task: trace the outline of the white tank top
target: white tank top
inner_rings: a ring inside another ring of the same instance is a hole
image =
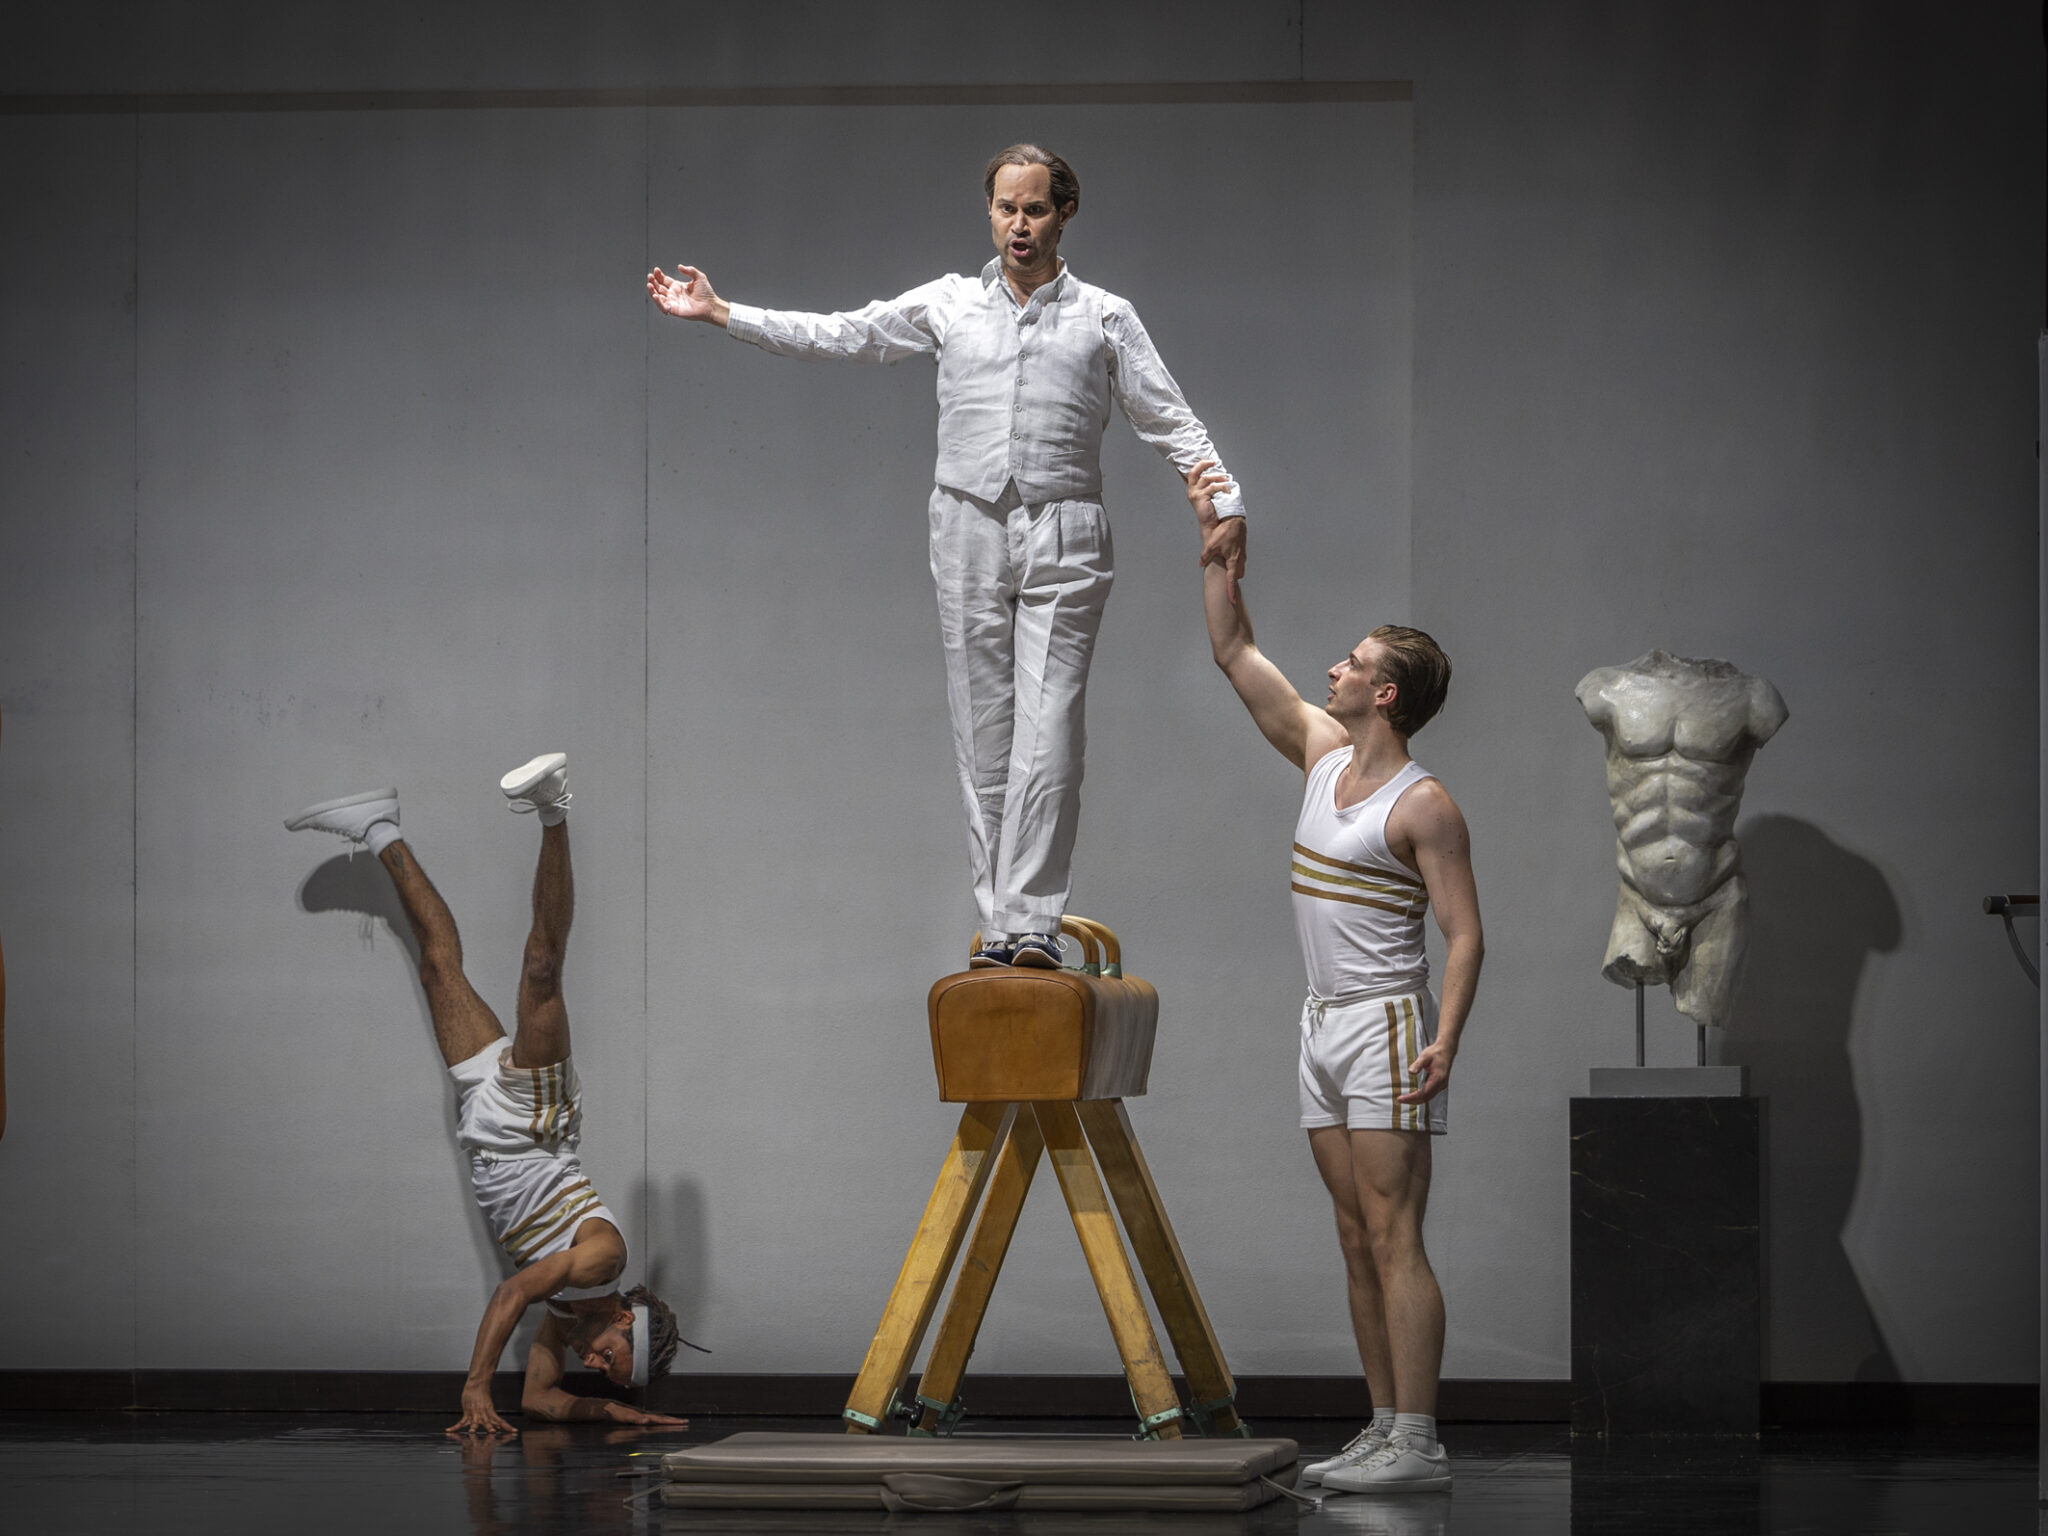
[[[1426,987],[1430,975],[1421,922],[1429,901],[1423,881],[1390,853],[1385,830],[1388,816],[1406,789],[1433,776],[1411,761],[1366,800],[1340,810],[1335,804],[1337,780],[1353,754],[1349,744],[1325,755],[1310,768],[1291,856],[1291,885],[1296,925],[1312,996],[1326,999],[1349,995],[1394,995]]]
[[[582,1223],[599,1217],[619,1228],[619,1221],[601,1201],[574,1153],[557,1152],[525,1157],[498,1157],[486,1152],[471,1153],[472,1187],[479,1206],[500,1247],[519,1269],[571,1246]],[[555,1295],[564,1301],[611,1294],[616,1286],[593,1288],[565,1287]]]

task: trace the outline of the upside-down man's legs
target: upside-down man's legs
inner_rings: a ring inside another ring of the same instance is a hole
[[[499,1021],[471,985],[464,971],[461,939],[450,910],[402,839],[387,845],[377,856],[391,877],[419,946],[419,975],[427,997],[436,1038],[446,1064],[452,1068],[474,1056],[504,1035]]]
[[[532,895],[532,923],[524,947],[517,1005],[517,1024],[511,1055],[514,1067],[541,1067],[567,1060],[570,1053],[569,1024],[561,989],[561,971],[574,909],[574,889],[567,821],[543,827]]]

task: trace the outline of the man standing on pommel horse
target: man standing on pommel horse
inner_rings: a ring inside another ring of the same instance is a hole
[[[1112,535],[1102,500],[1101,448],[1112,405],[1182,473],[1217,453],[1129,302],[1078,278],[1060,254],[1061,233],[1079,209],[1080,179],[1059,155],[1022,143],[998,152],[984,170],[988,225],[997,255],[973,278],[954,273],[856,311],[820,315],[727,303],[697,267],[648,273],[648,295],[665,314],[724,327],[733,337],[786,357],[894,362],[916,355],[936,356],[939,415],[934,487],[928,506],[930,565],[938,595],[956,759],[969,833],[970,866],[982,942],[972,966],[1060,967],[1059,933],[1068,900],[1085,750],[1085,693],[1095,641],[1114,576]],[[1217,513],[1201,557],[1241,575],[1245,562],[1244,506],[1235,488],[1217,488]]]
[[[1308,704],[1255,644],[1248,615],[1225,570],[1213,564],[1204,570],[1204,607],[1213,655],[1267,740],[1307,778],[1291,854],[1295,918],[1310,985],[1302,1016],[1299,1067],[1301,1117],[1317,1167],[1333,1199],[1356,1343],[1375,1407],[1374,1420],[1334,1457],[1305,1467],[1301,1480],[1341,1491],[1401,1492],[1449,1489],[1450,1464],[1436,1437],[1436,1398],[1444,1332],[1443,1299],[1424,1249],[1422,1231],[1431,1174],[1431,1137],[1446,1131],[1448,1079],[1483,959],[1483,939],[1465,819],[1441,783],[1409,758],[1408,739],[1438,712],[1447,693],[1451,664],[1428,634],[1402,626],[1380,626],[1331,668],[1325,706]],[[1431,907],[1448,946],[1441,1011],[1430,991],[1421,917]],[[1189,497],[1206,530],[1216,515],[1210,501],[1225,479],[1211,464],[1189,472]]]
[[[537,1418],[686,1428],[687,1421],[644,1412],[614,1399],[575,1396],[561,1387],[568,1350],[617,1386],[639,1386],[666,1372],[680,1342],[672,1310],[643,1285],[620,1293],[628,1247],[612,1213],[600,1200],[580,1164],[581,1103],[560,979],[575,904],[568,835],[567,755],[550,752],[505,775],[499,784],[511,810],[537,814],[541,839],[517,1001],[516,1034],[510,1038],[464,974],[461,939],[450,910],[401,836],[396,790],[375,790],[309,806],[285,822],[288,829],[327,831],[369,848],[390,876],[419,945],[419,973],[440,1050],[458,1095],[458,1141],[469,1157],[474,1198],[515,1271],[497,1286],[481,1322],[462,1398],[462,1417],[449,1432],[516,1433],[492,1404],[490,1386],[500,1355],[530,1304],[544,1301],[547,1312],[529,1351],[521,1408]]]

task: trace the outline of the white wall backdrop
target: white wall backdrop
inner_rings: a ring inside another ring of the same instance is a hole
[[[841,308],[986,259],[977,176],[992,147],[1037,136],[1075,160],[1085,195],[1065,248],[1079,274],[1132,298],[1249,494],[1260,640],[1305,685],[1373,623],[1404,617],[1436,632],[1458,665],[1450,708],[1415,744],[1472,820],[1490,952],[1429,1218],[1457,1377],[1560,1377],[1568,1372],[1565,1105],[1590,1064],[1628,1059],[1630,1000],[1596,975],[1613,889],[1598,741],[1570,698],[1578,675],[1656,645],[1727,657],[1779,684],[1793,720],[1757,760],[1743,819],[1757,934],[1743,1012],[1726,1045],[1772,1098],[1771,1374],[1783,1379],[2027,1380],[2035,1369],[2035,999],[1976,900],[2025,882],[2034,844],[2033,339],[2042,322],[2042,101],[2037,10],[1345,4],[1053,5],[1032,29],[947,4],[760,4],[713,22],[625,0],[605,7],[447,8],[17,7],[0,35],[0,940],[7,954],[10,1117],[0,1168],[0,1366],[456,1369],[497,1264],[467,1201],[435,1050],[381,873],[280,827],[303,801],[396,781],[412,843],[454,906],[485,998],[509,1012],[534,835],[499,809],[493,776],[544,746],[574,750],[579,918],[568,969],[595,1178],[719,1371],[851,1371],[859,1359],[953,1120],[931,1092],[922,998],[971,930],[923,537],[933,418],[931,367],[803,366],[652,316],[639,289],[649,263],[695,262],[732,298]],[[1338,1264],[1289,1088],[1298,974],[1279,863],[1297,792],[1205,659],[1188,518],[1170,470],[1113,424],[1106,464],[1120,570],[1097,663],[1076,909],[1112,923],[1165,1000],[1152,1094],[1132,1110],[1234,1366],[1240,1373],[1349,1371]],[[1277,81],[1412,81],[1412,100],[1005,105],[644,105],[627,96],[306,99],[296,92]],[[1030,1209],[975,1360],[989,1371],[1110,1371],[1114,1358],[1056,1199]],[[96,1326],[52,1331],[29,1306],[57,1277],[92,1279]],[[42,109],[24,96],[76,91],[278,94]],[[1652,1059],[1685,1059],[1691,1030],[1657,997]]]

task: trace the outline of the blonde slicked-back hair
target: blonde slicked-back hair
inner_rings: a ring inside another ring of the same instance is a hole
[[[989,161],[984,177],[985,199],[992,202],[994,182],[998,171],[1005,166],[1039,165],[1048,168],[1050,179],[1050,195],[1054,208],[1064,212],[1077,207],[1080,194],[1080,184],[1077,175],[1063,158],[1034,144],[1019,143],[1002,150]]]
[[[1398,693],[1386,716],[1390,727],[1404,738],[1414,735],[1436,716],[1445,701],[1452,672],[1450,660],[1430,635],[1417,629],[1398,625],[1379,625],[1368,636],[1382,648],[1374,680],[1394,683]]]

